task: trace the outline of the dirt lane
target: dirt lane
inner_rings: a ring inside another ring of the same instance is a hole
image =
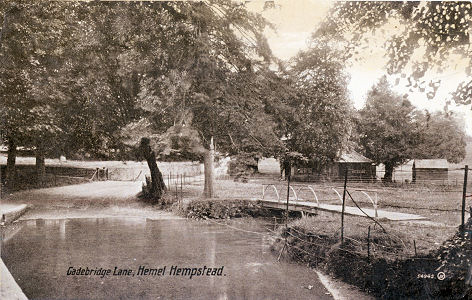
[[[2,202],[7,203],[16,203],[20,202],[26,204],[31,204],[37,206],[64,203],[82,203],[86,200],[92,204],[98,205],[102,204],[127,204],[136,202],[137,196],[141,189],[142,182],[120,181],[101,181],[75,185],[57,187],[31,190],[22,191],[6,196]]]
[[[98,218],[137,218],[160,219],[178,219],[179,217],[165,211],[158,210],[151,206],[139,200],[137,196],[141,189],[141,182],[114,181],[102,181],[83,184],[50,188],[23,191],[15,193],[2,200],[2,203],[15,204],[26,204],[31,207],[19,220],[44,219]]]

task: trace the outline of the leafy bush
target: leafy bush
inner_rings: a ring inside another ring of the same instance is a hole
[[[233,176],[244,176],[251,175],[257,172],[258,167],[258,163],[257,158],[251,155],[247,154],[241,154],[232,158],[230,162],[229,161],[228,170],[229,174]]]
[[[199,199],[192,201],[188,204],[184,213],[186,217],[198,219],[204,219],[208,218],[215,219],[225,219],[249,216],[257,216],[261,214],[260,208],[259,204],[253,201],[243,200],[216,200],[212,199],[210,200]]]

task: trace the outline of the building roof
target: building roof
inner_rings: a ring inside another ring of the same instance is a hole
[[[418,169],[448,169],[448,163],[446,159],[415,159],[415,168]]]
[[[369,159],[362,155],[358,153],[353,151],[354,152],[347,153],[343,153],[337,161],[339,162],[356,163],[372,163],[372,160]]]

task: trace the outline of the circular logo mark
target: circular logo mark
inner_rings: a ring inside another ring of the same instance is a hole
[[[444,272],[438,272],[437,275],[437,279],[440,280],[444,280],[446,276]]]

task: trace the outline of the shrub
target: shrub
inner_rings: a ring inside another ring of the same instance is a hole
[[[204,219],[208,218],[215,219],[225,219],[249,216],[256,216],[261,214],[259,204],[253,201],[243,200],[217,200],[213,199],[209,200],[201,199],[190,201],[187,206],[184,213],[186,217],[198,219]]]

